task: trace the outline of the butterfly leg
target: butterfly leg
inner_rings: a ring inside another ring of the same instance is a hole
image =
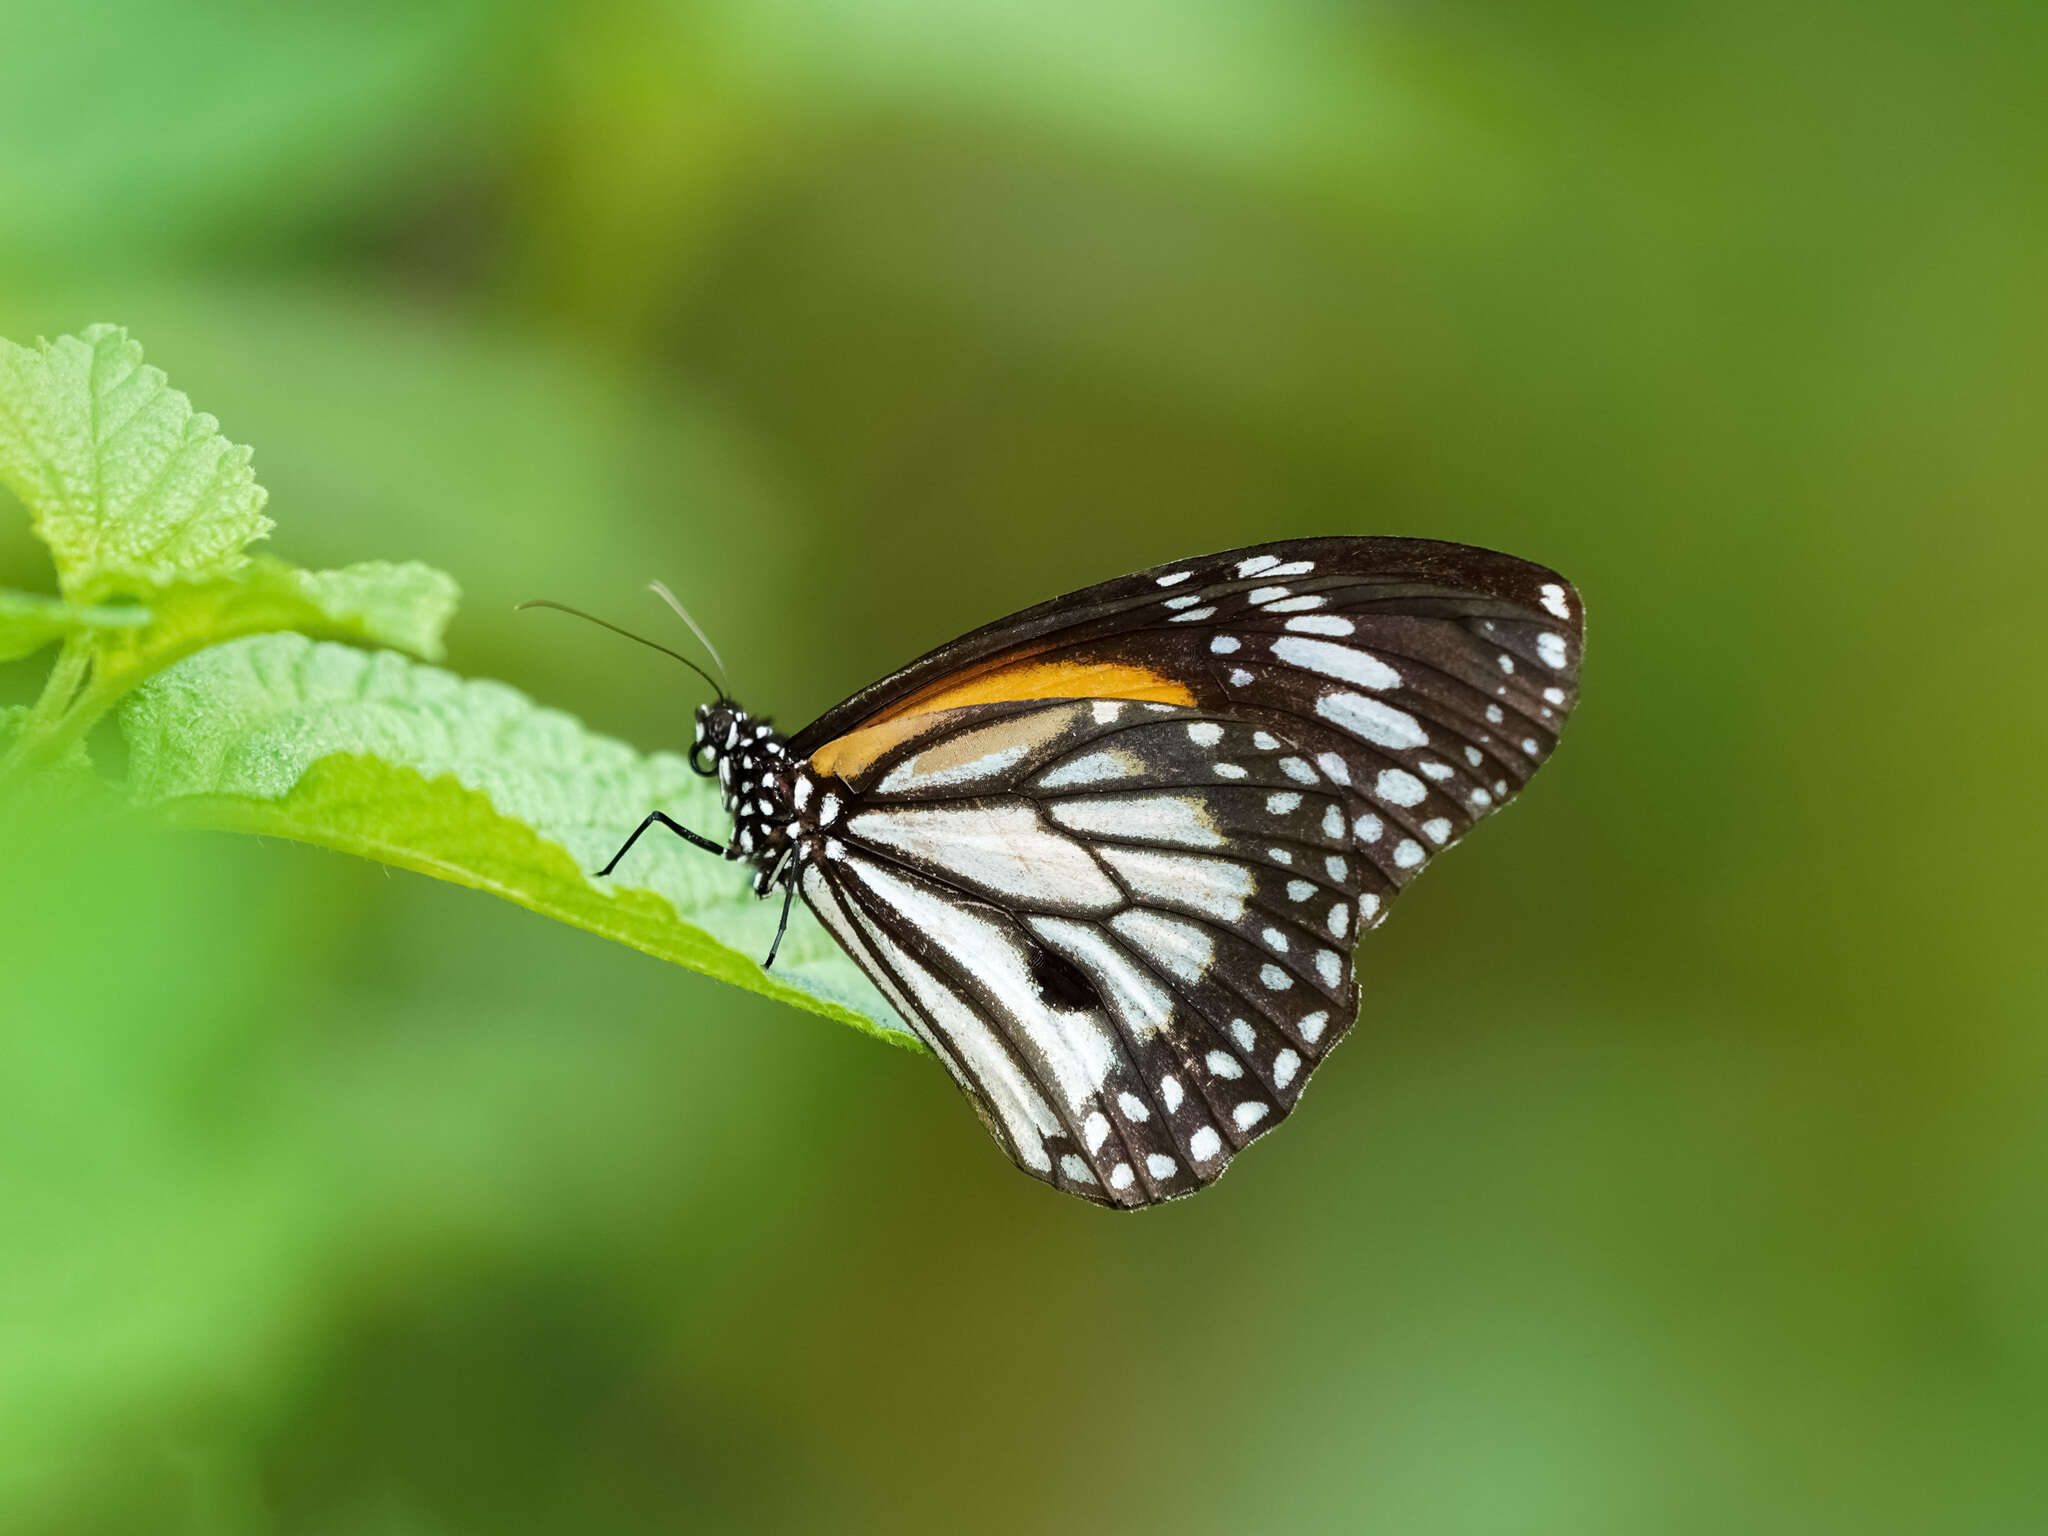
[[[676,835],[701,848],[723,856],[726,850],[719,844],[683,826],[662,812],[654,811],[646,817],[601,870],[595,872],[598,878],[608,876],[634,845],[642,834],[655,824],[659,824]]]
[[[791,906],[796,890],[795,882],[791,881],[786,887],[786,895],[777,930],[768,955],[762,966],[764,971],[772,968],[787,927]]]

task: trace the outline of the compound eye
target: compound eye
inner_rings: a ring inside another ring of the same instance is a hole
[[[717,771],[716,759],[709,745],[700,738],[690,751],[688,758],[690,765],[699,776],[713,777]]]

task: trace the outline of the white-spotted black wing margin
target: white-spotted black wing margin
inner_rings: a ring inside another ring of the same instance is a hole
[[[872,765],[869,790],[834,816],[829,835],[802,875],[805,900],[931,1046],[1019,1167],[1057,1186],[1101,1203],[1134,1207],[1190,1193],[1217,1178],[1237,1151],[1287,1116],[1317,1063],[1351,1023],[1358,999],[1350,961],[1370,864],[1355,855],[1345,794],[1290,742],[1262,728],[1183,707],[1108,700],[984,706],[932,715],[927,729]]]

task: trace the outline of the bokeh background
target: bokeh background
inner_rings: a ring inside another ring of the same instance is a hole
[[[794,724],[931,643],[1051,593],[1173,556],[1296,533],[1401,531],[1506,547],[1573,576],[1592,614],[1584,706],[1553,766],[1367,942],[1365,1019],[1293,1122],[1199,1200],[1120,1220],[1014,1175],[930,1062],[461,890],[279,842],[70,829],[0,874],[0,1528],[25,1534],[1368,1531],[1414,1536],[2037,1531],[2048,1503],[2042,616],[2048,7],[1809,0],[1647,6],[1097,0],[594,0],[590,4],[13,1],[0,12],[0,333],[21,340],[116,320],[256,457],[289,559],[425,558],[466,588],[450,657],[651,749],[684,740],[689,680],[600,632],[509,608],[542,593],[660,629],[647,578],[673,583],[726,649],[746,700]],[[0,515],[0,585],[48,586],[41,555]]]

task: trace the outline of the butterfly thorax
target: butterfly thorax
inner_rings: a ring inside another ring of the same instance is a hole
[[[723,805],[733,819],[733,832],[724,856],[754,865],[756,893],[764,894],[791,872],[795,815],[792,800],[798,765],[789,757],[786,738],[729,700],[699,706],[690,761],[698,773],[718,777]]]

